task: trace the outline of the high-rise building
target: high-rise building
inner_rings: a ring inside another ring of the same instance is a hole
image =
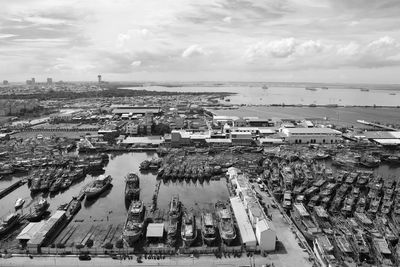
[[[3,80],[3,85],[8,85],[9,84],[8,80]]]
[[[31,78],[31,84],[35,84],[35,78]]]
[[[98,75],[98,83],[101,83],[102,82],[101,78],[102,80],[102,76],[100,75]]]
[[[47,78],[47,85],[52,85],[53,81],[52,82],[52,78]]]
[[[28,85],[32,85],[32,80],[26,80],[26,84]]]

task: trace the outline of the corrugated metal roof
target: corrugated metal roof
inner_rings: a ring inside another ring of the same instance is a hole
[[[248,217],[245,209],[239,197],[232,197],[234,198],[230,198],[230,200],[235,217],[238,224],[241,236],[242,242],[249,246],[252,246],[257,244],[256,238],[251,224]]]

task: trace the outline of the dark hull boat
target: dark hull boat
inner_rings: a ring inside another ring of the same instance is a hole
[[[112,177],[110,175],[106,176],[102,175],[103,176],[99,176],[89,187],[85,189],[85,194],[87,199],[91,199],[97,197],[102,193],[108,188],[111,186]]]
[[[137,200],[139,199],[140,191],[140,183],[138,175],[134,173],[129,173],[126,178],[125,181],[126,181],[125,192],[125,198],[126,202],[130,204],[132,200]]]

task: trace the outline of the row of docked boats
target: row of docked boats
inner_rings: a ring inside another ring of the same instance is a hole
[[[172,196],[169,206],[169,222],[166,231],[166,243],[171,247],[175,247],[179,238],[179,234],[185,246],[189,248],[197,239],[199,234],[195,216],[193,212],[184,209],[182,204],[179,200],[179,196]],[[212,246],[217,237],[219,231],[222,241],[228,245],[236,238],[236,232],[231,213],[228,206],[222,202],[217,202],[215,206],[216,209],[217,219],[212,212],[204,212],[201,216],[201,227],[200,232],[202,238],[207,245]],[[128,245],[132,247],[136,245],[143,234],[145,226],[145,217],[146,209],[142,200],[134,200],[129,204],[128,214],[124,225],[123,234],[123,238]]]
[[[140,163],[139,168],[141,172],[152,171],[156,171],[161,167],[162,163],[162,159],[158,158],[154,158],[150,160],[144,160],[144,161]]]
[[[262,180],[268,186],[290,215],[294,223],[308,241],[313,245],[314,251],[322,266],[352,266],[365,263],[389,266],[397,266],[400,262],[400,247],[399,243],[400,223],[400,183],[390,179],[384,179],[370,171],[353,169],[348,171],[338,170],[334,171],[315,159],[311,160],[294,159],[289,160],[285,157],[279,157],[271,156],[263,162],[264,171]]]
[[[221,238],[221,239],[226,245],[230,245],[236,237],[236,232],[233,219],[229,208],[227,204],[219,200],[215,205],[215,210],[216,216],[211,212],[203,212],[201,215],[201,230],[200,228],[201,237],[205,244],[212,246],[217,238],[218,232]],[[182,205],[179,200],[178,196],[173,196],[170,203],[169,218],[170,218],[169,225],[167,232],[167,243],[171,246],[176,246],[178,236],[177,234],[179,222],[179,218],[182,217],[181,224],[181,237],[184,244],[188,247],[192,245],[196,240],[198,236],[198,227],[196,221],[196,217],[193,212],[183,209]]]
[[[48,191],[52,193],[55,193],[61,190],[68,189],[73,183],[78,181],[85,177],[85,172],[83,168],[70,169],[66,169],[46,168],[47,169],[38,170],[34,171],[30,177],[28,184],[32,193]]]

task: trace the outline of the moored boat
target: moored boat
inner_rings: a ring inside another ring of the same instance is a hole
[[[87,199],[96,197],[100,195],[103,192],[110,186],[111,186],[112,177],[110,175],[106,176],[105,175],[101,175],[91,184],[84,190]]]
[[[192,213],[188,212],[184,212],[182,220],[181,232],[181,236],[184,243],[187,247],[191,246],[192,244],[195,240],[197,236],[197,231],[195,217]]]
[[[15,207],[16,210],[22,208],[23,204],[24,206],[25,200],[21,198],[19,198],[16,200]]]
[[[173,195],[175,196],[172,196],[170,204],[169,215],[171,221],[178,221],[180,217],[182,212],[181,209],[181,203],[178,195]]]
[[[15,225],[19,223],[20,219],[20,214],[16,213],[12,213],[4,217],[6,218],[2,220],[0,224],[0,236],[10,231]]]
[[[128,213],[125,224],[124,225],[123,235],[123,239],[132,247],[135,243],[140,237],[143,233],[144,221],[145,208],[143,202],[144,201],[133,201],[130,206],[128,212]]]
[[[140,189],[140,181],[138,175],[134,173],[130,173],[126,176],[125,180],[126,184],[125,189],[125,198],[126,202],[130,204],[132,200],[137,200],[139,199]]]
[[[229,246],[236,237],[236,232],[232,217],[229,208],[224,202],[220,201],[219,201],[215,204],[215,208],[218,216],[219,221],[218,225],[219,233],[223,242],[227,244]]]
[[[212,213],[203,213],[202,216],[202,220],[201,224],[202,228],[201,231],[202,237],[204,241],[207,245],[210,245],[215,241],[216,237],[216,230],[214,220]]]
[[[50,205],[47,201],[46,199],[41,199],[36,203],[34,204],[33,211],[32,211],[28,214],[26,218],[30,221],[39,221],[46,212]]]
[[[303,204],[300,204],[297,203],[293,204],[293,209],[290,213],[294,223],[295,223],[298,228],[303,234],[305,238],[309,241],[313,241],[315,237],[316,234],[320,233],[320,231],[313,221],[309,213],[306,209]]]

